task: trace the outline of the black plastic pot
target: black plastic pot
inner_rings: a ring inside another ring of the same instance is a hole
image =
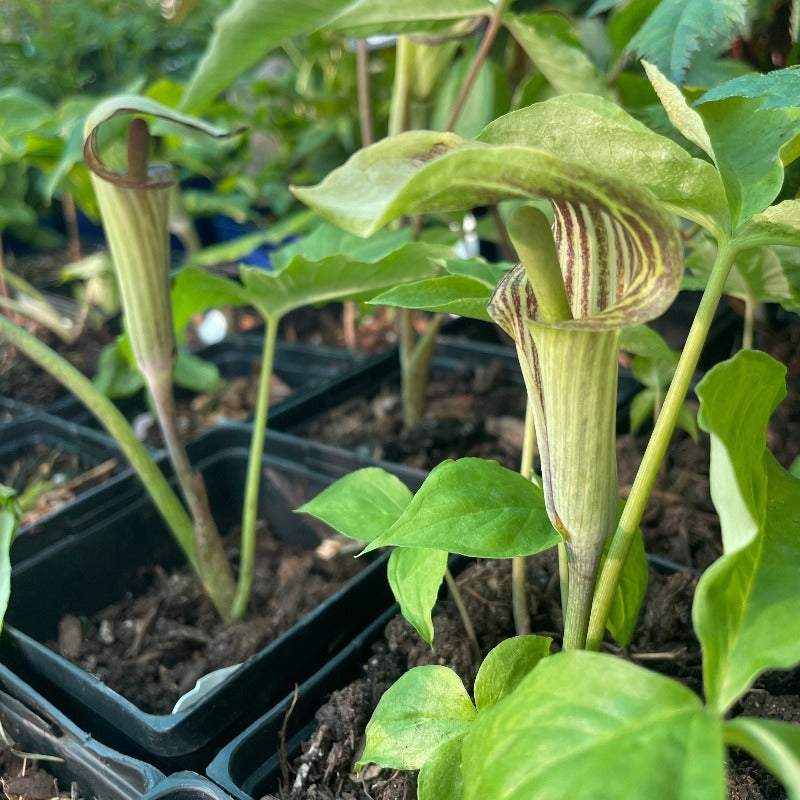
[[[64,761],[41,763],[57,779],[62,789],[68,789],[74,781],[83,797],[97,797],[106,800],[138,800],[163,782],[165,776],[150,765],[116,752],[94,740],[78,728],[49,702],[29,687],[5,667],[0,664],[0,718],[5,734],[21,749],[26,752],[56,757]]]
[[[298,687],[296,702],[293,693],[255,722],[219,751],[206,770],[206,775],[237,800],[256,800],[267,794],[277,793],[282,774],[280,747],[284,736],[286,757],[290,763],[300,754],[302,743],[311,737],[316,727],[315,714],[335,690],[343,688],[363,675],[363,667],[372,654],[372,645],[380,639],[388,622],[399,612],[399,606],[394,606],[366,628],[315,675]],[[682,567],[666,559],[647,556],[652,568],[665,574],[681,571]],[[462,558],[460,566],[468,562]]]
[[[400,386],[400,366],[399,351],[395,348],[357,366],[333,379],[320,391],[290,399],[270,413],[270,426],[278,430],[302,433],[303,426],[319,415],[354,397],[374,397],[384,385]],[[468,339],[464,337],[439,335],[436,341],[431,373],[469,374],[477,366],[499,365],[502,378],[523,388],[524,384],[515,350],[511,347]],[[618,432],[626,432],[629,426],[629,408],[632,398],[642,387],[627,370],[620,370],[618,386],[617,417]]]
[[[215,784],[195,773],[187,771],[181,771],[170,776],[152,790],[142,797],[142,800],[230,800],[230,797]]]
[[[274,365],[274,373],[293,390],[292,396],[285,401],[279,401],[271,407],[270,414],[279,412],[285,403],[295,401],[317,391],[328,381],[364,360],[365,356],[340,348],[306,345],[279,341],[276,346]],[[258,333],[233,334],[221,342],[201,349],[195,354],[216,365],[223,380],[251,375],[256,372],[262,356],[263,337]],[[66,395],[47,407],[47,413],[88,427],[99,428],[100,424],[94,415],[73,395]],[[116,405],[130,420],[148,409],[143,391],[132,396],[115,400]],[[181,396],[191,396],[190,392],[178,389],[176,395]]]
[[[41,548],[16,559],[12,579],[13,591],[0,646],[0,660],[44,694],[93,735],[129,754],[143,758],[166,771],[204,768],[216,748],[280,700],[295,685],[314,673],[393,602],[386,580],[384,557],[375,559],[345,587],[241,667],[191,707],[171,715],[148,714],[40,643],[56,637],[57,623],[64,613],[89,616],[128,592],[136,592],[140,566],[155,561],[168,568],[184,560],[134,476],[129,476],[113,490],[76,503],[72,518],[81,517],[81,527],[63,526],[57,517],[36,536]],[[272,432],[268,434],[263,465],[262,512],[277,537],[312,548],[319,542],[320,523],[292,511],[338,477],[373,462],[343,451]],[[250,436],[249,426],[233,424],[216,428],[189,446],[191,460],[205,477],[212,510],[221,531],[238,522]],[[415,490],[425,475],[407,468],[386,465]]]
[[[314,715],[334,690],[344,687],[360,676],[362,667],[371,654],[371,645],[382,636],[385,626],[399,611],[399,606],[393,606],[361,632],[317,673],[298,687],[296,703],[293,692],[219,751],[206,769],[206,775],[237,800],[253,800],[276,790],[281,776],[281,759],[279,751],[283,727],[285,723],[285,751],[290,761],[299,753],[302,742],[310,737],[315,727]]]
[[[35,447],[43,447],[50,451],[62,450],[79,459],[79,463],[88,470],[110,460],[114,461],[112,477],[106,480],[104,485],[87,488],[80,493],[91,498],[110,484],[115,484],[129,469],[127,461],[113,439],[99,432],[38,412],[30,412],[0,426],[0,464],[9,465]],[[44,516],[22,527],[18,534],[34,532],[47,525],[55,513],[64,514],[71,520],[70,503],[58,511]],[[78,520],[69,525],[81,524]]]

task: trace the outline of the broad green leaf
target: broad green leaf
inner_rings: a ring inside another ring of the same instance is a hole
[[[489,288],[493,289],[513,265],[507,262],[490,262],[482,258],[448,260],[445,266],[448,273],[456,276],[472,278],[483,283]]]
[[[793,461],[790,465],[789,472],[792,476],[800,479],[800,455],[798,455]]]
[[[46,102],[35,95],[18,88],[8,88],[0,91],[0,107],[2,111],[0,118],[0,165],[17,161],[25,155],[31,135],[52,118],[53,112]]]
[[[684,137],[698,146],[713,159],[714,155],[713,146],[701,116],[688,105],[679,87],[668,80],[656,66],[645,61],[643,65],[648,78],[656,92],[672,124]]]
[[[476,707],[479,713],[495,705],[514,690],[525,676],[544,658],[550,655],[551,638],[532,635],[512,637],[503,641],[487,654],[478,671],[475,681],[474,694]]]
[[[747,16],[748,3],[744,0],[662,0],[628,44],[626,51],[627,55],[643,58],[654,64],[675,83],[681,83],[694,56],[702,49],[717,53],[723,51],[737,35],[744,32]]]
[[[796,248],[761,246],[741,251],[736,255],[724,289],[725,294],[755,303],[760,302],[779,303],[789,311],[800,311],[800,257]],[[711,271],[713,259],[716,254],[716,246],[709,240],[695,246],[687,260],[687,267],[698,279],[695,285],[704,289]]]
[[[336,255],[318,260],[311,260],[301,255],[294,256],[282,270],[267,271],[254,267],[240,266],[240,276],[249,296],[249,302],[266,318],[279,318],[292,310],[306,305],[343,300],[368,300],[381,291],[404,282],[426,278],[443,267],[445,259],[452,255],[451,247],[410,242],[374,261],[357,259],[347,254]]]
[[[728,216],[721,180],[711,164],[693,157],[672,140],[654,133],[615,104],[596,96],[576,94],[552,99],[506,115],[490,124],[479,138],[491,144],[517,144],[535,146],[568,160],[613,171],[617,174],[645,186],[658,198],[674,211],[707,227],[716,223],[724,227]],[[592,142],[592,148],[585,147],[587,140]]]
[[[390,556],[387,570],[389,583],[395,598],[399,604],[404,617],[430,646],[433,646],[434,629],[432,619],[432,611],[437,599],[447,565],[448,553],[444,551],[401,547],[393,550]]]
[[[723,713],[746,691],[758,674],[768,669],[788,668],[800,662],[800,583],[797,579],[800,549],[797,531],[800,520],[800,482],[780,467],[766,448],[766,427],[771,413],[785,393],[785,368],[763,353],[743,350],[733,359],[713,367],[696,389],[701,401],[699,425],[711,434],[711,494],[721,522],[724,553],[703,575],[697,588],[693,610],[693,623],[704,650],[704,687],[708,705]]]
[[[354,235],[326,222],[320,222],[310,234],[284,246],[274,253],[272,259],[275,270],[280,270],[287,266],[295,256],[299,256],[311,261],[320,260],[335,255],[346,254],[355,260],[368,261],[376,261],[392,253],[403,245],[412,241],[412,230],[408,227],[396,230],[383,230],[366,239]]]
[[[696,105],[713,146],[715,162],[723,181],[734,229],[768,207],[775,199],[783,184],[785,165],[797,158],[800,132],[800,107],[773,109],[760,109],[762,100],[740,97],[732,97]]]
[[[179,350],[173,368],[173,379],[176,385],[195,392],[210,392],[222,389],[223,383],[218,369],[215,364],[184,350]]]
[[[134,366],[129,343],[120,336],[115,341],[104,347],[99,356],[97,370],[93,380],[94,386],[109,398],[118,398],[129,397],[144,387],[144,380],[141,374]]]
[[[734,78],[706,92],[696,101],[697,105],[731,97],[746,97],[760,100],[761,104],[756,106],[756,109],[769,109],[794,108],[800,105],[800,67],[796,66],[778,70],[763,74],[750,74]]]
[[[638,433],[645,425],[654,423],[654,414],[656,398],[656,392],[651,389],[644,389],[635,396],[631,402],[630,413],[630,429],[632,433]]]
[[[10,595],[11,571],[10,549],[15,537],[21,517],[21,512],[16,497],[16,491],[0,484],[0,630],[7,609]]]
[[[353,0],[300,0],[290,3],[279,0],[235,0],[215,21],[214,30],[207,49],[194,71],[181,102],[181,108],[191,110],[201,108],[232,83],[239,75],[286,39],[301,33],[311,33],[340,12],[353,4]]]
[[[737,239],[746,240],[755,246],[769,244],[791,246],[800,246],[800,200],[787,200],[769,207],[762,212],[753,216],[737,230]]]
[[[485,284],[471,278],[452,275],[446,275],[439,277],[394,287],[373,298],[371,304],[450,313],[479,320],[492,321],[486,309],[492,292]]]
[[[439,746],[428,759],[420,770],[418,778],[418,800],[463,800],[464,792],[463,780],[461,770],[461,759],[463,739],[463,735],[448,740]]]
[[[786,790],[790,800],[800,800],[800,725],[777,720],[739,717],[725,722],[723,733],[727,744],[743,748],[770,770],[781,782]]]
[[[356,767],[371,763],[398,769],[420,769],[438,746],[454,738],[464,734],[476,716],[476,711],[459,677],[451,669],[441,666],[422,666],[411,669],[390,687],[382,697],[366,729],[366,748]]]
[[[620,337],[620,349],[637,356],[644,356],[648,358],[676,365],[680,356],[678,352],[669,347],[664,338],[653,329],[645,325],[640,325],[623,330]]]
[[[607,626],[610,633],[620,645],[625,646],[629,643],[637,622],[648,584],[649,570],[642,535],[638,534],[634,538],[623,568],[610,611]],[[609,538],[607,545],[611,543]]]
[[[466,800],[526,800],[531,797],[540,800],[723,800],[725,793],[721,720],[705,710],[699,698],[683,685],[612,656],[582,651],[567,651],[542,660],[522,681],[515,691],[487,712],[480,714],[464,740],[462,764]]]
[[[184,266],[206,267],[224,263],[235,262],[243,258],[255,249],[266,244],[279,244],[285,239],[306,229],[311,221],[318,219],[311,211],[304,210],[298,213],[293,214],[270,226],[267,230],[244,235],[235,239],[206,247],[186,259]]]
[[[361,541],[370,542],[396,522],[412,499],[412,493],[399,478],[378,467],[366,467],[348,474],[325,489],[315,497],[297,509],[297,513],[308,513],[318,518],[346,536]]]
[[[493,461],[476,458],[463,458],[456,461],[445,461],[433,469],[403,513],[392,526],[368,545],[365,552],[387,545],[435,549],[477,557],[504,558],[541,552],[557,543],[560,539],[547,518],[542,491],[519,474],[503,467]]]
[[[607,97],[609,93],[608,86],[604,77],[590,60],[573,25],[567,17],[554,13],[535,13],[522,16],[508,15],[504,23],[535,66],[544,76],[557,93],[585,92]]]
[[[196,267],[186,267],[174,275],[171,291],[171,300],[173,324],[176,331],[182,331],[190,321],[194,315],[210,309],[226,305],[236,307],[251,305],[248,292],[241,284],[234,280]]]
[[[358,0],[326,26],[331,29],[339,30],[358,37],[381,33],[390,35],[418,31],[435,30],[444,26],[449,26],[458,21],[469,21],[473,18],[492,15],[494,8],[491,0],[407,0],[401,3],[388,3],[383,0]]]

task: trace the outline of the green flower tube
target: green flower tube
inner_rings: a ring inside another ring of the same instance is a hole
[[[618,341],[621,329],[656,317],[672,302],[679,285],[680,248],[676,233],[642,224],[636,214],[619,206],[591,205],[552,199],[554,221],[551,232],[530,214],[528,231],[517,219],[510,230],[523,263],[509,271],[497,288],[488,307],[492,318],[514,338],[534,415],[546,505],[551,522],[564,539],[569,565],[569,587],[565,629],[565,646],[582,648],[597,571],[605,541],[614,529],[619,504],[616,456],[616,422]],[[559,269],[553,269],[549,261],[557,261]],[[541,239],[550,236],[549,248]],[[551,298],[566,297],[561,304]]]
[[[168,217],[170,188],[173,182],[172,169],[165,165],[151,165],[140,185],[132,186],[112,181],[90,172],[102,217],[104,230],[115,267],[132,350],[137,365],[144,375],[171,374],[175,355],[175,344],[170,301],[169,270],[170,265]]]

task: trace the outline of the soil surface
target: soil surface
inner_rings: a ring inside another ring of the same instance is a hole
[[[147,567],[143,577],[150,585],[145,595],[128,597],[87,619],[67,615],[60,620],[58,640],[48,645],[147,712],[170,713],[177,699],[192,688],[198,678],[211,671],[241,662],[270,643],[355,575],[365,565],[350,554],[341,553],[338,539],[328,539],[313,551],[279,542],[263,525],[259,525],[253,589],[247,618],[243,622],[223,623],[202,591],[196,575],[187,567],[168,574],[158,565]],[[226,552],[234,565],[238,558],[238,528],[226,536]]]

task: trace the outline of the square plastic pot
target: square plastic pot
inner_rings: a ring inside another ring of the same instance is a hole
[[[57,757],[62,761],[49,761],[41,763],[58,781],[61,789],[68,789],[74,781],[83,797],[97,797],[106,800],[138,800],[164,781],[164,775],[152,766],[114,751],[94,740],[76,726],[43,697],[34,691],[4,666],[0,665],[0,719],[6,736],[25,752]]]
[[[231,800],[229,796],[218,786],[197,774],[189,771],[181,771],[170,776],[152,790],[143,796],[141,800]]]
[[[215,749],[282,699],[293,686],[313,674],[393,602],[385,576],[385,556],[371,561],[352,581],[190,707],[171,715],[148,714],[41,643],[55,638],[59,619],[66,613],[87,617],[137,588],[139,566],[155,561],[167,567],[183,563],[182,555],[133,475],[111,490],[75,504],[83,525],[65,529],[56,515],[39,535],[40,550],[15,561],[12,579],[13,592],[0,645],[0,660],[95,736],[122,751],[147,760],[167,772],[177,769],[204,769]],[[320,523],[292,511],[339,477],[373,462],[343,451],[269,431],[262,473],[261,510],[276,537],[311,548],[317,544]],[[238,522],[250,436],[249,426],[232,424],[214,429],[190,446],[190,456],[205,478],[212,510],[221,531]],[[415,490],[425,475],[412,469],[385,465]]]
[[[97,431],[38,412],[29,412],[0,426],[0,464],[9,465],[35,447],[42,445],[49,449],[60,450],[79,456],[80,462],[89,469],[112,459],[116,461],[111,478],[106,480],[105,486],[116,483],[129,469],[126,459],[113,439]],[[69,502],[57,511],[43,516],[21,527],[18,533],[18,542],[25,539],[21,534],[35,532],[47,525],[54,514],[66,514],[66,519],[70,519]],[[103,490],[103,486],[95,486],[79,492],[80,496],[91,497]],[[78,519],[67,524],[73,526],[82,524]]]

